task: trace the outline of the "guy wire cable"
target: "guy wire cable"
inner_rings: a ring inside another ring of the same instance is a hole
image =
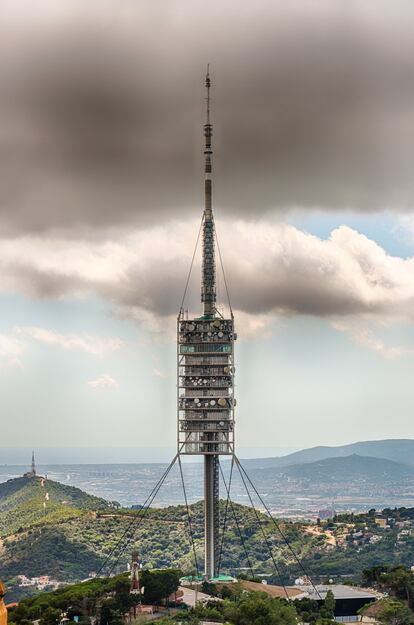
[[[279,525],[272,514],[260,495],[257,490],[249,476],[237,457],[235,457],[236,462],[239,468],[243,472],[266,511],[269,516],[274,524],[295,560],[301,569],[305,576],[309,578],[312,586],[319,598],[322,599],[320,594],[312,580],[310,576],[305,569],[301,561],[291,546],[289,541],[281,529]]]
[[[254,577],[253,569],[247,549],[244,538],[242,534],[238,520],[230,495],[220,462],[219,461],[219,466],[221,474],[222,479],[226,489],[235,522],[242,546],[245,553],[247,563],[252,577]]]
[[[199,569],[198,562],[195,545],[192,523],[188,502],[183,473],[181,459],[180,455],[178,455],[178,460],[180,471],[183,490],[184,495],[187,514],[188,523],[190,536],[193,552],[196,569],[197,574],[197,578],[199,578]]]
[[[242,473],[236,459],[236,463],[239,470],[240,475],[250,502],[255,514],[257,521],[262,533],[265,542],[270,556],[273,562],[274,567],[284,591],[286,596],[287,601],[290,603],[290,599],[289,594],[285,585],[279,568],[277,564],[274,556],[273,551],[269,543],[268,538],[263,527],[257,510],[252,499],[250,492],[245,481]]]
[[[228,508],[230,496],[232,479],[234,464],[234,457],[232,454],[231,466],[229,480],[228,493],[226,503],[224,519],[222,533],[222,538],[221,542],[220,549],[218,564],[218,575],[220,574],[221,562],[225,535],[227,519]],[[220,464],[220,459],[219,462]]]

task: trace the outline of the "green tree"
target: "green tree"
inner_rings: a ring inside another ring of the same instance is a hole
[[[406,599],[410,608],[413,609],[414,605],[414,575],[410,570],[403,566],[398,566],[387,573],[382,575],[381,580],[382,585],[389,589],[394,596],[400,599]]]
[[[123,620],[122,616],[120,612],[114,608],[112,600],[108,600],[102,605],[100,613],[100,625],[123,625]]]
[[[42,614],[40,621],[40,625],[55,625],[60,622],[61,614],[61,610],[53,607],[48,607]]]
[[[233,625],[296,625],[297,621],[297,614],[295,609],[282,600],[269,598],[265,593],[256,592],[247,594],[243,596],[238,604],[232,605],[230,602],[225,606],[224,613],[225,618]]]
[[[412,622],[412,616],[410,611],[407,605],[399,601],[395,600],[388,601],[381,614],[377,617],[380,622],[389,625],[410,625]]]
[[[334,620],[334,614],[336,602],[332,590],[328,590],[325,598],[324,603],[320,611],[320,615],[323,619]]]
[[[364,584],[370,585],[378,585],[381,583],[381,579],[384,573],[388,573],[389,567],[384,565],[376,565],[369,568],[363,570],[362,575],[362,580]]]
[[[307,623],[315,623],[319,616],[319,607],[318,602],[312,599],[305,597],[305,598],[295,601],[295,607],[300,617],[300,620]]]
[[[144,591],[144,601],[150,603],[158,603],[164,600],[167,600],[172,593],[176,592],[179,586],[179,582],[181,575],[181,571],[170,569],[153,571],[144,570],[140,574],[140,584]]]

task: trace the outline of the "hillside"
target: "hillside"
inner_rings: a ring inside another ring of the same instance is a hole
[[[195,567],[188,529],[185,505],[160,510],[152,509],[143,521],[139,522],[140,512],[120,511],[109,513],[88,513],[54,524],[38,525],[4,540],[0,555],[0,569],[6,581],[23,574],[29,577],[46,574],[60,580],[69,581],[83,579],[98,570],[119,539],[126,533],[133,539],[124,551],[110,560],[114,572],[125,571],[134,544],[138,549],[141,561],[146,568],[180,567],[186,573],[195,572]],[[403,545],[398,537],[399,528],[379,529],[371,517],[351,515],[340,520],[337,533],[329,534],[322,528],[304,523],[282,523],[283,531],[307,571],[319,579],[329,576],[358,576],[364,569],[376,564],[411,564],[414,559],[414,537],[405,536]],[[251,566],[256,574],[274,573],[274,567],[252,509],[235,504],[235,512],[243,535]],[[233,516],[229,515],[221,563],[222,571],[234,573],[248,572],[248,563]],[[286,582],[291,582],[302,572],[270,520],[260,514],[275,559]],[[203,507],[201,502],[190,507],[199,568],[203,568]],[[367,534],[354,541],[352,534],[358,530]],[[131,516],[136,517],[136,533],[131,531]],[[370,541],[373,535],[377,535],[377,542]],[[223,519],[225,502],[221,503]],[[347,539],[344,531],[349,532]]]
[[[0,484],[0,538],[39,524],[55,523],[75,517],[87,511],[112,509],[112,504],[100,498],[88,494],[77,488],[38,477],[20,477]]]
[[[3,539],[0,543],[0,569],[6,578],[22,575],[32,576],[49,575],[61,581],[83,579],[93,571],[97,571],[120,538],[126,535],[137,541],[141,556],[149,567],[179,566],[187,571],[194,571],[193,553],[189,537],[187,516],[185,506],[173,506],[158,510],[152,508],[143,519],[139,510],[119,509],[111,503],[83,492],[79,489],[38,477],[22,477],[0,484],[0,535]],[[249,540],[251,549],[251,563],[269,568],[271,558],[264,548],[261,533],[252,510],[235,505],[236,518]],[[224,568],[238,565],[247,566],[234,518],[229,518],[222,560]],[[200,567],[203,559],[203,505],[199,503],[192,506],[193,527]],[[287,525],[286,531],[298,551],[306,555],[313,542],[313,537],[302,538],[294,525]],[[274,535],[269,539],[283,558],[289,559],[289,553],[280,536]],[[122,553],[118,563],[112,562],[120,570],[124,570],[130,557],[130,547]],[[270,521],[263,516],[264,523],[270,528]]]
[[[151,510],[143,521],[139,511],[120,511],[83,514],[54,524],[39,525],[5,539],[0,554],[0,567],[6,580],[20,574],[31,576],[46,574],[61,580],[72,580],[83,579],[93,571],[97,571],[119,539],[126,534],[132,537],[131,520],[136,519],[136,531],[128,547],[117,562],[118,551],[110,563],[116,572],[124,571],[130,559],[131,549],[135,543],[145,567],[153,568],[174,566],[191,573],[195,568],[185,506],[176,506],[168,508]],[[250,564],[257,570],[271,573],[273,569],[271,558],[267,550],[253,510],[234,504],[234,510],[248,548]],[[248,565],[233,516],[228,518],[222,557],[222,570],[237,569],[247,570]],[[317,539],[311,535],[301,533],[295,524],[284,524],[284,530],[296,552],[303,557],[308,557],[318,544]],[[190,506],[197,554],[200,570],[203,565],[203,503]],[[293,563],[291,554],[269,519],[260,514],[276,557],[282,561]],[[223,519],[225,502],[221,502]]]
[[[370,441],[362,441],[346,445],[338,446],[319,446],[306,449],[286,455],[282,457],[255,459],[244,460],[245,467],[252,468],[283,467],[296,464],[315,462],[329,458],[344,457],[356,454],[360,456],[382,458],[393,461],[413,465],[414,467],[414,440],[410,439],[386,439],[388,440]]]
[[[31,577],[46,575],[61,581],[73,581],[80,580],[99,570],[109,556],[109,568],[104,569],[104,573],[125,571],[134,545],[139,551],[140,559],[146,568],[178,567],[186,573],[195,573],[195,565],[189,533],[186,507],[182,505],[150,510],[144,517],[141,510],[117,509],[104,500],[88,495],[77,489],[37,478],[19,478],[2,485],[0,518],[3,526],[3,538],[0,542],[0,568],[2,576],[10,587],[17,588],[19,574]],[[290,546],[309,572],[321,579],[327,575],[357,576],[363,569],[376,564],[403,563],[409,565],[414,561],[414,539],[410,533],[401,538],[397,526],[385,530],[377,527],[374,517],[366,515],[359,520],[357,515],[348,515],[339,523],[336,535],[312,524],[297,522],[281,522],[283,534],[288,538]],[[301,572],[290,550],[270,518],[260,513],[261,528],[252,509],[235,503],[234,512],[229,508],[221,561],[221,571],[235,574],[249,571],[250,565],[255,574],[274,574],[274,565],[262,533],[264,529],[274,558],[285,581],[291,583]],[[203,540],[204,536],[203,505],[201,501],[190,507],[199,570],[203,569]],[[328,462],[316,463],[320,476],[330,471]],[[335,459],[340,463],[363,462],[366,467],[367,458]],[[383,463],[383,469],[388,473],[401,468],[393,463]],[[221,520],[225,515],[226,503],[221,501]],[[303,471],[303,466],[289,468],[292,472]],[[368,533],[356,540],[357,530]],[[407,509],[403,509],[405,518],[411,518]],[[388,516],[396,516],[396,511],[387,511]],[[50,495],[43,509],[46,491]],[[238,528],[242,532],[244,547],[241,541]]]

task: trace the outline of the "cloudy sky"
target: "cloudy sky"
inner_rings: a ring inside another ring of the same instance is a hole
[[[175,363],[174,326],[199,226],[203,200],[202,167],[203,81],[206,63],[211,63],[213,83],[214,200],[219,238],[239,334],[237,349],[238,443],[243,450],[347,443],[358,439],[414,437],[412,378],[414,359],[414,6],[409,0],[311,0],[240,2],[173,0],[156,3],[146,0],[54,1],[3,0],[0,11],[0,341],[1,444],[34,446],[174,446],[175,437]],[[191,282],[188,306],[198,313],[198,257]]]

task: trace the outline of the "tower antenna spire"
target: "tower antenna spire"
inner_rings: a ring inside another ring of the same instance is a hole
[[[205,80],[206,94],[206,122],[204,125],[204,136],[205,140],[204,151],[205,160],[204,167],[205,200],[203,230],[202,278],[201,299],[204,305],[204,315],[208,317],[214,317],[216,310],[216,290],[215,243],[215,231],[212,207],[212,126],[210,118],[210,94],[211,82],[209,70],[209,65],[207,65],[207,71]]]
[[[211,83],[209,69],[210,65],[208,64],[207,63],[207,68],[205,81],[206,91],[206,124],[210,125],[210,89]]]

